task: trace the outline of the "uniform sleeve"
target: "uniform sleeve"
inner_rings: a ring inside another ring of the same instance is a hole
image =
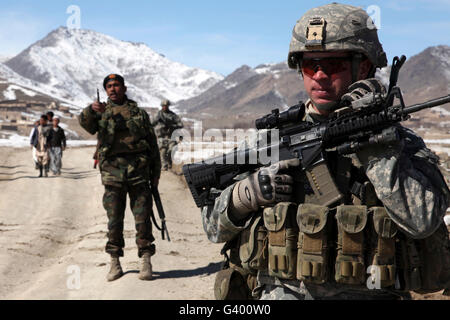
[[[94,111],[92,109],[90,104],[88,107],[84,108],[78,117],[79,122],[81,126],[82,127],[88,132],[93,135],[94,134],[98,131],[98,122],[99,118],[98,114]]]
[[[159,123],[160,116],[160,112],[158,111],[155,117],[151,122],[152,127],[153,126],[157,125],[158,121]]]
[[[148,128],[149,132],[147,136],[147,141],[149,145],[150,149],[149,154],[151,166],[151,173],[150,178],[153,179],[158,178],[159,180],[161,173],[161,162],[159,148],[158,146],[155,132],[150,122],[150,118],[147,112],[143,111],[143,112],[145,118],[148,123]]]
[[[184,127],[183,123],[181,119],[177,114],[176,116],[176,128],[179,129],[183,128]]]
[[[233,184],[221,192],[218,190],[211,190],[211,192],[216,192],[220,194],[216,199],[213,206],[207,206],[203,207],[201,212],[203,225],[204,230],[209,240],[216,243],[222,243],[231,240],[249,225],[252,215],[249,215],[249,219],[242,225],[237,225],[229,219],[228,209],[233,189],[235,184]]]
[[[408,129],[398,126],[400,137],[400,142],[392,147],[378,146],[358,152],[357,156],[365,168],[367,176],[374,186],[377,196],[383,203],[392,219],[399,227],[413,238],[419,239],[427,237],[434,233],[442,222],[450,201],[450,192],[438,167],[438,157],[429,150],[421,138]]]

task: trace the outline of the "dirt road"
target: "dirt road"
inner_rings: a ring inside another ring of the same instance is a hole
[[[62,177],[37,178],[38,173],[33,167],[30,150],[0,147],[0,299],[175,299],[213,299],[213,288],[215,272],[219,270],[222,259],[219,253],[222,245],[211,243],[204,234],[199,213],[187,189],[177,175],[163,171],[159,188],[167,216],[167,223],[172,242],[162,241],[159,231],[154,228],[156,243],[156,254],[152,260],[155,280],[151,281],[142,281],[138,279],[139,266],[135,241],[134,221],[131,211],[127,207],[124,233],[126,245],[122,266],[126,275],[116,281],[107,283],[105,277],[109,269],[109,256],[104,251],[106,240],[107,218],[101,202],[103,191],[98,170],[92,169],[94,148],[70,148],[64,153]],[[438,293],[424,295],[414,294],[414,299],[450,299]]]
[[[58,177],[37,178],[38,171],[33,168],[30,149],[0,148],[0,299],[213,299],[213,287],[215,272],[219,270],[222,259],[219,253],[222,245],[210,243],[203,231],[199,212],[186,188],[174,173],[163,172],[159,189],[166,213],[171,242],[162,241],[160,232],[154,228],[156,254],[152,260],[155,280],[151,281],[142,281],[137,278],[139,266],[135,241],[134,221],[131,211],[127,208],[124,231],[126,246],[122,265],[125,275],[117,281],[107,282],[105,277],[109,269],[109,256],[104,251],[106,240],[107,218],[101,202],[103,191],[98,170],[93,170],[93,148],[70,148],[64,153],[62,175]]]

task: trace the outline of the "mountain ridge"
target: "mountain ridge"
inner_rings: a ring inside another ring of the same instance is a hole
[[[22,84],[30,81],[40,89],[44,90],[52,88],[53,92],[48,93],[60,99],[65,99],[80,107],[91,101],[95,95],[96,88],[100,86],[105,76],[111,73],[120,73],[125,77],[126,83],[133,97],[144,105],[151,106],[158,106],[161,99],[167,98],[174,101],[195,96],[207,89],[224,77],[211,71],[196,68],[192,68],[178,62],[171,61],[162,54],[156,52],[145,44],[121,40],[95,31],[85,29],[75,30],[60,27],[50,32],[46,37],[37,41],[15,56],[5,61],[4,65],[17,75],[23,78],[15,77]],[[0,77],[4,78],[3,74],[0,69]]]

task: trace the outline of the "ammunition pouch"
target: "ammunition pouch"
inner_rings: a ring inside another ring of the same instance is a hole
[[[420,293],[430,293],[450,288],[450,242],[448,229],[443,222],[438,229],[430,236],[424,239],[416,240],[407,237],[403,234],[399,235],[400,240],[398,244],[399,256],[399,278],[401,289],[406,290],[411,290]]]
[[[314,202],[321,205],[325,206],[329,206],[338,202],[343,199],[343,194],[339,190],[336,184],[324,159],[323,159],[312,166],[308,168],[305,172],[310,185],[314,193]]]
[[[371,250],[369,263],[376,268],[376,281],[379,280],[379,284],[381,288],[389,287],[395,285],[396,268],[395,257],[396,249],[395,251],[397,227],[390,217],[388,215],[384,207],[373,207],[369,209],[371,214],[373,223],[371,230],[370,245]]]
[[[359,285],[365,283],[366,276],[366,272],[364,260],[364,228],[366,227],[368,215],[366,206],[342,205],[337,207],[336,217],[338,229],[338,239],[337,254],[335,268],[335,279],[337,283],[346,284]]]
[[[266,270],[268,262],[267,244],[268,240],[267,230],[264,227],[262,216],[258,216],[251,222],[250,226],[240,233],[239,248],[239,255],[242,267],[252,273],[256,273],[257,270]]]
[[[297,221],[299,228],[297,264],[297,279],[309,283],[321,284],[328,281],[329,275],[329,235],[330,224],[328,224],[329,212],[329,208],[324,206],[309,204],[300,204],[297,213]]]
[[[264,224],[269,233],[268,237],[269,241],[268,246],[268,266],[269,276],[273,276],[282,279],[295,279],[296,275],[296,271],[298,228],[296,222],[297,204],[289,202],[281,202],[276,204],[273,208],[265,208],[263,212]]]
[[[216,300],[245,300],[249,299],[249,292],[251,292],[248,287],[246,281],[240,272],[231,267],[226,269],[219,271],[216,275],[214,286],[214,294]]]

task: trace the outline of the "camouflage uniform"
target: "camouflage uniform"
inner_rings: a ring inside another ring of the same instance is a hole
[[[175,130],[183,128],[183,124],[179,116],[170,110],[165,111],[159,110],[155,118],[152,122],[153,127],[154,126],[156,134],[158,138],[158,143],[161,157],[162,167],[165,169],[170,169],[172,166],[172,155],[174,148],[177,144],[177,142],[172,135]]]
[[[123,234],[123,224],[127,193],[129,194],[131,210],[135,218],[136,236],[139,258],[146,252],[155,253],[154,238],[152,234],[151,216],[152,212],[152,200],[149,181],[160,177],[161,163],[155,134],[148,115],[143,109],[138,108],[137,103],[127,98],[123,105],[117,105],[108,99],[104,113],[97,113],[89,106],[83,110],[79,117],[80,125],[87,131],[92,134],[98,133],[99,142],[98,147],[99,166],[101,174],[102,183],[105,187],[105,192],[103,198],[103,205],[108,215],[108,240],[106,246],[106,252],[112,255],[123,256],[124,241]]]
[[[350,156],[343,156],[334,151],[325,152],[330,172],[339,190],[343,196],[341,203],[352,207],[360,204],[384,207],[388,216],[400,230],[402,234],[411,239],[423,239],[433,234],[442,227],[443,217],[450,203],[450,192],[438,168],[438,159],[425,145],[422,139],[410,130],[397,125],[400,138],[397,144],[368,147]],[[353,82],[357,81],[358,66],[362,59],[360,52],[369,59],[374,67],[369,73],[369,77],[373,76],[376,67],[384,67],[387,63],[385,54],[378,40],[376,28],[369,28],[370,19],[364,11],[356,7],[332,3],[328,5],[312,9],[299,20],[294,28],[288,58],[288,67],[299,70],[303,52],[337,51],[344,50],[354,53],[351,57]],[[369,290],[365,285],[340,284],[333,280],[318,284],[269,276],[266,266],[266,270],[254,271],[257,275],[257,285],[253,290],[254,296],[263,299],[387,299],[410,298],[409,294],[395,289],[392,285],[384,289]],[[254,225],[254,217],[262,216],[262,208],[254,212],[245,219],[238,222],[230,216],[229,209],[235,183],[222,190],[211,190],[212,195],[217,196],[214,205],[203,207],[202,212],[203,227],[209,239],[213,242],[250,241],[243,234]],[[292,200],[296,205],[314,203],[314,193],[303,171],[297,170],[290,173],[294,180]],[[306,101],[307,111],[302,121],[321,122],[327,118],[317,114],[311,106],[311,101]],[[361,185],[373,186],[363,195],[358,193],[354,187],[357,182]],[[234,179],[239,180],[246,178],[245,174]],[[330,211],[336,209],[329,206]],[[236,248],[242,247],[242,242]]]
[[[422,139],[416,135],[411,130],[398,126],[403,138],[401,143],[391,148],[377,147],[364,150],[354,157],[352,162],[362,164],[362,168],[375,189],[377,197],[384,205],[389,215],[402,230],[412,238],[423,238],[432,234],[440,225],[449,203],[449,192],[437,166],[438,159],[425,145]],[[335,284],[305,285],[297,280],[286,280],[269,277],[266,272],[258,271],[258,287],[255,291],[262,290],[261,299],[391,299],[406,295],[400,292],[384,290],[370,290],[363,287],[350,290],[348,286]],[[232,240],[248,227],[251,221],[251,216],[239,226],[233,223],[229,216],[228,209],[234,184],[223,190],[213,190],[217,196],[214,206],[207,206],[202,209],[202,219],[204,229],[210,241],[218,243]],[[307,182],[301,177],[295,177],[297,189],[294,185],[294,201],[298,203],[308,203],[308,191],[303,190]],[[314,114],[308,113],[304,120],[312,122],[318,121]],[[340,156],[333,163],[340,163],[348,161],[347,157]],[[342,191],[347,199],[353,198],[349,189]]]

